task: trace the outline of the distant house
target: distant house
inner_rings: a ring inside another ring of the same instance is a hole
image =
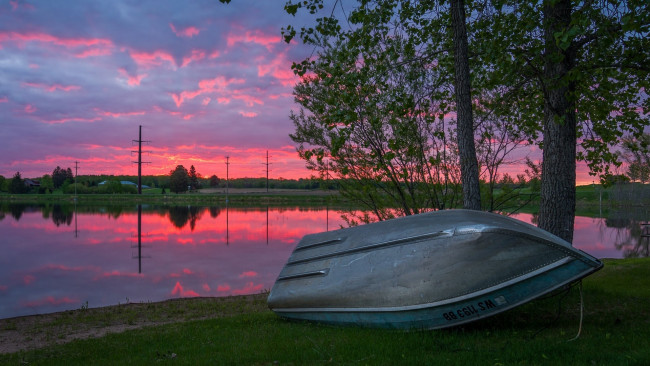
[[[30,188],[35,187],[40,187],[40,181],[27,178],[23,180],[25,181],[24,182],[25,186]]]
[[[121,181],[119,182],[123,185],[131,185],[137,187],[137,184],[130,181]],[[97,184],[99,185],[103,185],[109,182],[110,181],[106,180],[99,183]],[[145,189],[149,189],[150,187],[146,185],[142,185],[142,188]]]

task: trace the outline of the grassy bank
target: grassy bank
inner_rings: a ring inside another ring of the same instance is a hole
[[[273,190],[269,192],[257,190],[234,189],[227,195],[221,191],[215,192],[210,191],[193,193],[176,194],[172,193],[161,194],[159,189],[152,189],[157,192],[145,192],[141,195],[131,194],[80,194],[75,196],[68,194],[22,194],[18,195],[0,194],[0,202],[41,203],[74,202],[76,196],[76,202],[82,204],[137,204],[182,205],[223,205],[227,202],[234,205],[259,204],[326,204],[336,200],[338,195],[333,191],[311,190]]]
[[[606,267],[583,281],[584,319],[580,338],[570,341],[578,331],[580,315],[579,291],[576,286],[567,293],[533,302],[500,315],[454,329],[414,332],[335,327],[283,321],[265,308],[263,295],[235,298],[197,307],[191,304],[206,299],[192,299],[154,304],[140,304],[141,309],[134,311],[131,305],[102,309],[83,309],[72,312],[54,322],[69,322],[71,328],[101,327],[116,323],[138,324],[149,318],[160,318],[170,323],[106,335],[96,339],[77,340],[61,345],[48,346],[41,349],[0,355],[0,364],[95,365],[171,363],[175,364],[316,365],[324,364],[367,365],[438,364],[465,365],[650,365],[650,258],[642,259],[606,260]],[[32,337],[52,329],[47,323],[39,323],[33,331]],[[16,320],[3,320],[0,326],[18,329],[23,326]]]

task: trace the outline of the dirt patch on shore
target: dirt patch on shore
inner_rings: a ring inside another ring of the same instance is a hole
[[[204,319],[219,318],[248,313],[269,311],[266,304],[267,293],[219,298],[192,298],[176,299],[153,303],[134,303],[98,308],[86,308],[49,314],[0,319],[0,353],[10,353],[41,348],[53,345],[67,343],[77,339],[98,338],[110,333],[115,333],[150,326]]]

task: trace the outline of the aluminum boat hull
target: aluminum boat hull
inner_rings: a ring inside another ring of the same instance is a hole
[[[567,242],[537,227],[497,214],[465,210],[447,210],[411,216],[355,227],[305,236],[296,247],[279,275],[268,297],[269,308],[284,318],[344,325],[406,329],[433,329],[450,327],[500,313],[579,280],[601,268],[602,264],[599,260],[573,247]]]

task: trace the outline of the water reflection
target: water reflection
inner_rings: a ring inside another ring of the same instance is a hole
[[[147,205],[130,206],[90,206],[69,204],[52,205],[0,204],[0,246],[4,252],[0,259],[0,318],[78,308],[87,301],[89,306],[96,307],[134,301],[158,301],[175,297],[200,296],[223,296],[254,293],[270,288],[296,243],[307,234],[335,229],[345,224],[341,217],[343,211],[326,207],[204,207],[190,206],[170,207]],[[575,246],[597,257],[648,256],[648,237],[650,230],[643,217],[612,215],[609,219],[576,217]],[[519,214],[516,218],[530,222],[535,219],[532,215]]]
[[[0,242],[4,253],[0,260],[0,318],[78,308],[87,301],[91,308],[133,301],[158,301],[175,297],[200,296],[223,296],[256,293],[270,288],[294,246],[304,235],[325,230],[327,210],[323,208],[233,207],[161,207],[144,205],[131,207],[90,207],[69,205],[5,205],[0,208]]]

